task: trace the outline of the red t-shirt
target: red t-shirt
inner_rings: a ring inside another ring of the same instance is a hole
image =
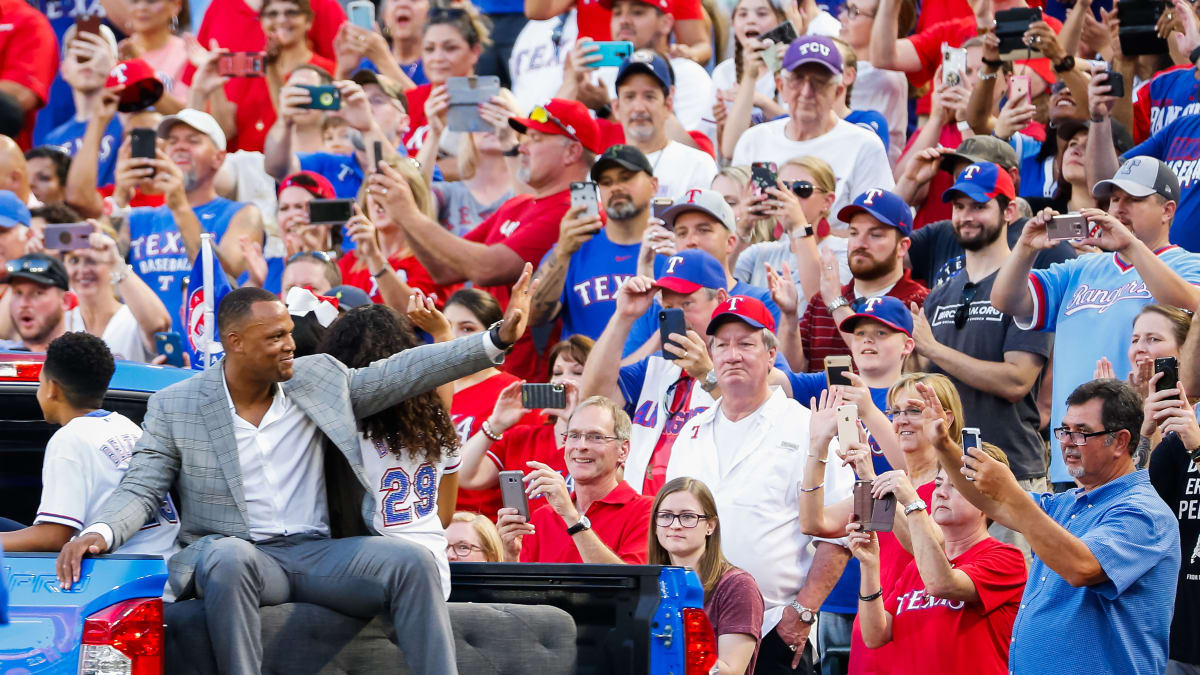
[[[32,142],[32,133],[36,120],[37,110],[47,103],[50,87],[57,73],[60,59],[55,33],[47,17],[22,0],[0,0],[0,80],[7,80],[29,89],[38,99],[37,105],[25,113],[23,127],[15,139],[22,150],[30,150]]]
[[[465,444],[470,437],[479,432],[482,424],[491,413],[502,389],[519,379],[506,373],[498,373],[488,379],[459,391],[454,394],[450,411],[451,420],[455,426],[460,442]],[[498,486],[494,488],[478,490],[459,489],[456,510],[480,513],[495,521],[502,503]],[[521,424],[536,424],[537,418],[533,412],[521,419]]]
[[[914,218],[914,229],[919,228],[931,223],[950,219],[952,212],[952,204],[942,202],[942,195],[954,182],[954,177],[947,171],[939,170],[930,182],[925,200],[916,211]],[[949,149],[956,149],[963,141],[962,132],[953,124],[943,125],[937,142]],[[901,156],[902,161],[917,138],[919,134],[914,133],[909,139],[904,151]]]
[[[733,568],[723,574],[710,596],[705,598],[704,609],[710,620],[717,638],[729,634],[744,634],[752,636],[756,643],[754,652],[744,672],[753,674],[762,633],[762,623],[764,616],[764,602],[756,582],[749,573],[739,568]]]
[[[437,284],[414,254],[403,257],[394,256],[388,259],[388,263],[402,280],[411,287],[419,289],[427,295],[436,295],[436,303],[439,309],[452,294],[461,288],[461,284],[456,284],[448,287]],[[349,251],[338,261],[343,283],[359,288],[368,294],[373,302],[382,304],[383,300],[379,292],[377,281],[364,264],[355,269],[358,262],[356,251]]]
[[[132,196],[128,205],[130,207],[156,207],[165,204],[165,195],[148,195],[135,188]],[[98,194],[107,200],[111,197],[115,189],[115,184],[110,184],[96,188]]]
[[[426,83],[405,91],[409,117],[409,125],[402,137],[402,141],[409,155],[415,157],[422,146],[428,135],[429,130],[424,108],[425,104],[431,93],[433,85],[432,83]]]
[[[534,424],[519,424],[506,431],[500,441],[493,442],[487,455],[500,471],[510,470],[531,471],[526,462],[535,461],[546,464],[565,477],[569,476],[565,463],[564,451],[558,445],[553,421],[539,418],[539,422]]]
[[[228,151],[244,150],[254,152],[262,152],[266,135],[277,118],[275,106],[271,99],[266,78],[234,78],[225,85],[226,96],[230,102],[236,105],[237,134],[228,140]],[[334,62],[314,53],[309,63],[323,68],[332,73],[336,67]]]
[[[809,303],[799,322],[799,327],[804,355],[807,360],[803,372],[817,372],[823,370],[825,357],[833,355],[851,355],[850,349],[842,338],[837,326],[822,300],[818,297]],[[912,279],[910,270],[905,269],[901,278],[885,295],[901,300],[906,308],[913,302],[920,306],[929,292],[925,286]],[[855,299],[853,288],[855,283],[852,281],[841,289],[843,296],[851,302]]]
[[[884,594],[885,609],[893,615],[890,670],[893,675],[955,675],[968,672],[980,675],[1003,675],[1008,673],[1008,658],[1012,629],[1027,577],[1024,557],[1019,549],[989,537],[951,561],[953,567],[965,573],[975,585],[980,599],[976,602],[951,601],[927,595],[915,561],[909,563],[901,572],[890,591]]]
[[[611,40],[611,2],[606,0],[603,5],[597,0],[580,0],[576,3],[578,32],[579,38],[588,37],[598,41],[606,41]],[[700,0],[671,0],[669,13],[677,20],[698,20],[704,17]]]
[[[467,240],[490,245],[503,244],[536,267],[544,256],[557,242],[561,221],[570,205],[569,189],[539,199],[528,195],[521,195],[511,198],[479,225],[463,236]],[[557,339],[560,323],[556,322],[548,335],[539,335],[539,343],[543,345],[542,353],[534,346],[532,331],[528,331],[516,344],[502,367],[505,371],[532,382],[546,381],[549,368],[545,352]],[[495,296],[503,308],[507,307],[512,292],[509,284],[491,286],[475,286]]]
[[[648,537],[653,496],[638,494],[623,480],[612,491],[589,507],[586,513],[592,529],[605,545],[628,564],[646,564],[648,556]],[[582,559],[572,537],[566,533],[569,525],[547,504],[533,512],[530,522],[534,525],[536,534],[523,538],[520,562],[583,563]]]

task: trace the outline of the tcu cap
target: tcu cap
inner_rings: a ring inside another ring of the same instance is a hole
[[[1178,201],[1180,197],[1180,189],[1178,179],[1174,171],[1164,163],[1153,157],[1143,155],[1127,159],[1112,178],[1098,181],[1091,191],[1095,197],[1108,197],[1114,187],[1119,188],[1134,197],[1145,197],[1156,193],[1168,200]]]

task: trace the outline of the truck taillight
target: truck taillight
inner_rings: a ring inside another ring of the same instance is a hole
[[[85,620],[83,633],[79,675],[162,675],[164,643],[163,607],[161,598],[142,598],[126,600],[94,613]]]
[[[704,610],[700,608],[683,608],[682,614],[685,642],[685,675],[706,675],[711,672],[717,660],[717,645],[713,628]]]
[[[11,362],[0,362],[0,381],[13,381],[36,382],[38,381],[43,364],[40,362]]]

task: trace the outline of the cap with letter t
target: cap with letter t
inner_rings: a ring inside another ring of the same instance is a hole
[[[1135,198],[1147,197],[1152,194],[1157,194],[1167,200],[1178,201],[1180,197],[1180,188],[1178,178],[1173,170],[1165,163],[1153,157],[1143,155],[1133,157],[1125,161],[1112,178],[1097,182],[1092,190],[1093,196],[1102,198],[1110,195],[1113,188],[1118,188]]]
[[[715,309],[706,331],[708,335],[715,335],[719,327],[730,320],[739,320],[754,328],[765,328],[773,333],[776,327],[774,319],[770,312],[760,300],[752,297],[735,295],[728,298]]]
[[[911,337],[913,328],[913,320],[910,311],[901,300],[890,296],[882,296],[862,299],[855,304],[855,313],[843,320],[838,327],[841,332],[852,332],[859,323],[864,320],[871,320]]]

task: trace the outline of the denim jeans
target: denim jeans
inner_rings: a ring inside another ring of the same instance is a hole
[[[821,658],[820,667],[821,675],[844,675],[847,671],[852,632],[855,615],[821,611],[817,626],[817,645]]]

